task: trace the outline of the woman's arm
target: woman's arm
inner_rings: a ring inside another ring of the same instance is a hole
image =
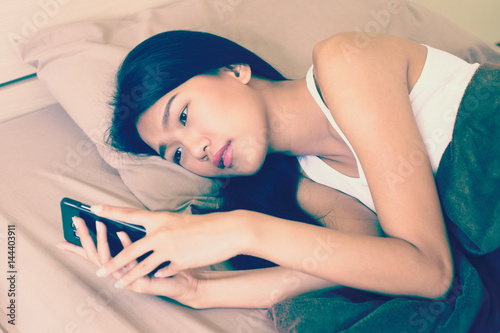
[[[298,269],[343,284],[384,293],[417,295],[434,298],[444,294],[451,283],[453,271],[450,251],[433,176],[426,150],[415,121],[408,95],[408,90],[416,80],[415,73],[421,71],[426,52],[425,47],[392,36],[374,36],[371,40],[360,43],[356,34],[341,34],[319,44],[314,53],[315,77],[325,102],[355,150],[365,172],[376,207],[380,224],[389,238],[379,238],[356,235],[348,235],[337,231],[321,232],[308,226],[293,226],[285,221],[276,222],[266,221],[266,228],[255,225],[256,241],[260,246],[251,246],[257,256],[265,253],[281,265]],[[325,248],[330,250],[321,265],[306,264],[315,252]],[[295,247],[286,253],[287,244],[281,241],[299,236],[303,241],[300,247]],[[419,162],[409,170],[404,169],[408,161]],[[268,239],[278,233],[282,235],[277,239]]]
[[[127,285],[126,289],[139,293],[158,295],[168,297],[194,308],[234,307],[251,308],[266,308],[279,301],[310,291],[335,286],[335,284],[304,273],[281,267],[272,267],[272,268],[238,271],[221,271],[187,270],[173,277],[166,278],[150,277],[145,276]],[[66,242],[58,244],[59,248],[75,254],[98,266],[108,262],[111,258],[106,232],[106,226],[100,222],[96,222],[97,236],[97,248],[94,243],[84,222],[77,218],[74,222],[80,237],[82,247]],[[126,271],[135,267],[138,264],[134,261],[121,270],[114,273],[113,277],[118,280]],[[122,232],[118,234],[124,247],[129,247],[132,243],[126,234]]]
[[[283,267],[277,266],[276,267],[239,271],[202,271],[197,274],[200,280],[196,297],[186,302],[185,304],[197,309],[220,307],[259,308],[267,308],[278,302],[310,291],[338,286],[334,283],[299,271]]]
[[[127,285],[126,289],[134,292],[158,295],[169,297],[194,308],[232,307],[255,308],[266,308],[279,301],[310,291],[338,286],[334,283],[293,269],[278,266],[270,268],[240,271],[218,271],[186,270],[174,277],[165,278],[151,277],[143,277]],[[302,178],[299,186],[298,201],[304,209],[329,228],[339,229],[347,232],[360,233],[370,235],[381,235],[375,215],[355,199],[332,189],[313,182],[306,178]],[[107,242],[105,226],[101,223],[97,223],[97,237],[98,243],[96,248],[83,222],[79,219],[75,219],[75,225],[81,238],[83,248],[64,242],[58,246],[64,249],[76,254],[99,266],[105,263],[111,259]],[[123,234],[119,234],[125,248],[131,244],[130,239]],[[113,275],[118,280],[125,272],[117,272]],[[133,262],[124,270],[130,270],[138,264]]]
[[[451,280],[443,276],[441,268],[434,258],[429,258],[407,241],[396,238],[385,238],[344,232],[293,222],[254,212],[239,211],[247,222],[245,227],[253,237],[244,253],[264,258],[280,265],[347,286],[392,295],[411,295],[429,298],[439,298],[448,290]],[[290,239],[298,240],[292,245]]]
[[[221,307],[266,308],[277,302],[306,292],[340,285],[294,269],[279,266],[270,268],[242,271],[204,272],[205,279],[200,284],[200,296],[191,306],[198,308]],[[297,197],[298,203],[303,209],[327,228],[352,233],[383,237],[383,233],[379,225],[375,214],[356,199],[333,189],[314,182],[306,177],[302,177],[299,183]],[[301,239],[291,239],[289,243],[301,242]],[[321,255],[316,260],[321,261]]]
[[[163,269],[164,276],[178,277],[191,268],[217,263],[237,254],[246,254],[264,258],[288,269],[294,270],[342,285],[388,294],[416,295],[435,299],[445,293],[451,281],[441,274],[442,270],[434,258],[429,258],[416,247],[403,239],[380,237],[330,229],[282,219],[259,213],[241,210],[229,212],[194,216],[163,212],[152,212],[107,206],[103,206],[100,215],[104,217],[117,219],[145,226],[148,233],[146,237],[128,246],[114,258],[102,266],[104,274],[97,274],[103,276],[113,273],[144,253],[154,251],[147,259],[136,265],[122,277],[118,287],[132,285],[166,260],[171,260],[171,264]],[[241,279],[232,280],[234,289],[225,291],[239,296],[239,290],[260,283],[241,274]],[[197,307],[215,306],[213,297],[203,298],[188,297],[178,301]],[[154,287],[142,290],[130,289],[137,292],[156,293],[162,290]],[[219,291],[224,284],[222,280],[208,287]],[[371,225],[365,221],[352,218],[350,223],[358,221],[362,224]],[[227,298],[223,306],[234,306]],[[341,226],[344,220],[338,219]],[[208,290],[207,294],[215,295]]]

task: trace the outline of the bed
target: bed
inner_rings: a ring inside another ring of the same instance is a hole
[[[215,207],[220,203],[217,193],[218,185],[185,172],[156,158],[136,159],[114,153],[103,143],[110,109],[107,103],[112,93],[113,74],[126,52],[142,40],[158,32],[175,29],[202,30],[228,37],[260,54],[289,78],[302,77],[311,63],[310,54],[315,43],[337,32],[352,30],[359,32],[360,43],[375,32],[387,32],[449,51],[471,62],[500,62],[500,50],[438,15],[414,3],[394,0],[316,0],[307,2],[296,0],[213,0],[118,2],[46,0],[9,3],[7,10],[20,14],[7,21],[2,49],[2,66],[0,76],[0,155],[2,159],[0,167],[0,197],[1,291],[0,329],[7,332],[272,332],[286,329],[265,309],[219,309],[195,310],[164,298],[116,290],[111,279],[96,279],[95,266],[54,247],[63,239],[59,203],[64,196],[88,203],[101,203],[157,210],[168,210],[189,213],[194,206]],[[226,262],[211,269],[232,269]],[[416,331],[422,327],[409,325]]]

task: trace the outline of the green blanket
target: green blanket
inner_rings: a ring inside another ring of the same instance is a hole
[[[386,333],[395,332],[498,332],[500,328],[499,316],[500,312],[500,288],[492,281],[483,281],[478,272],[464,255],[455,251],[454,256],[456,274],[452,288],[444,299],[438,301],[401,297],[394,298],[347,288],[335,290],[317,291],[295,297],[276,304],[269,310],[268,314],[274,321],[278,332],[382,332]],[[500,253],[496,253],[497,263],[500,263]],[[489,276],[491,278],[500,279],[498,271],[495,277]]]
[[[446,297],[439,301],[402,297],[390,297],[348,288],[313,292],[282,301],[269,309],[268,314],[279,332],[470,332],[500,332],[500,137],[500,66],[482,64],[472,79],[464,95],[457,116],[452,139],[443,156],[436,177],[436,182],[444,211],[455,267],[455,275],[453,285]]]

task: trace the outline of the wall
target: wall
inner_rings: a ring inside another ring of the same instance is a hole
[[[412,0],[415,2],[423,5],[437,12],[478,35],[485,41],[495,44],[500,42],[500,0]]]

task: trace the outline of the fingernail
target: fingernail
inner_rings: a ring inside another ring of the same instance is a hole
[[[96,214],[99,214],[102,210],[102,206],[100,205],[95,205],[91,206],[91,211]]]
[[[98,269],[96,273],[96,274],[98,277],[102,277],[106,275],[106,269],[103,267],[102,267]]]
[[[161,271],[157,271],[154,275],[154,277],[163,277],[163,275]]]
[[[124,287],[124,283],[123,280],[118,280],[114,285],[115,288],[120,289]]]
[[[75,227],[78,228],[80,227],[80,220],[76,217],[72,217],[72,221]]]
[[[98,232],[102,233],[104,230],[102,222],[98,221],[96,221],[96,228]]]

